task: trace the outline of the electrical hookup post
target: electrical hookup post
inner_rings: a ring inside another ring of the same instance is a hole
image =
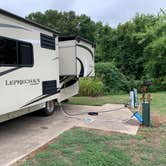
[[[152,83],[151,81],[144,81],[143,86],[142,84],[141,90],[142,96],[140,100],[141,100],[142,104],[142,111],[143,125],[149,127],[151,125],[150,112],[150,105],[152,98],[151,94],[147,91],[149,91],[149,86],[153,84]]]
[[[151,82],[149,81],[145,81],[142,86],[141,89],[142,96],[141,97],[139,102],[138,98],[138,94],[137,89],[132,89],[134,90],[130,91],[130,98],[129,102],[130,110],[133,114],[133,115],[139,122],[141,124],[148,127],[150,126],[150,109],[151,95],[152,94],[148,93],[148,89],[151,84]],[[142,115],[141,117],[141,113],[142,111]]]

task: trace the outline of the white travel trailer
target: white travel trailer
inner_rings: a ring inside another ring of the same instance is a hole
[[[78,93],[78,81],[80,77],[94,76],[94,44],[84,39],[77,37],[60,37],[56,31],[32,22],[8,12],[0,9],[0,122],[1,122],[20,116],[27,113],[42,109],[46,115],[51,115],[54,111],[56,101],[60,102]]]

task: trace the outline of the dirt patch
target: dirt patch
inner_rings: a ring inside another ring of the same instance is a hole
[[[162,125],[164,123],[166,123],[166,116],[164,115],[162,115],[156,112],[152,112],[151,115],[151,119],[154,127],[158,127]]]
[[[81,145],[80,145],[76,147],[75,152],[76,153],[80,153],[81,151],[81,147],[82,149]]]
[[[159,128],[162,124],[166,123],[166,116],[164,115],[162,115],[156,112],[152,112],[151,115],[151,120],[152,126],[148,128],[147,127],[148,132],[143,130],[147,128],[143,126],[140,126],[138,133],[138,135],[141,135],[145,137],[150,137],[154,136],[154,130],[155,128]]]
[[[77,128],[82,130],[87,131],[93,132],[99,135],[116,135],[117,133],[117,135],[121,134],[126,135],[128,134],[117,132],[111,131],[107,131],[100,129],[89,128],[81,127],[76,127],[72,129],[77,129]]]

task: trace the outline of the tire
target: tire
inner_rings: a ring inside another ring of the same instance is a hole
[[[42,111],[42,113],[45,115],[43,116],[48,116],[52,115],[55,111],[55,102],[53,100],[51,101],[46,102],[46,106]]]

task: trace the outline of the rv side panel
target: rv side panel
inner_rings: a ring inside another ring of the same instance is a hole
[[[39,104],[43,103],[50,100],[58,98],[59,78],[59,67],[58,44],[58,38],[53,36],[55,35],[50,32],[14,19],[4,15],[0,13],[0,93],[1,91],[0,98],[1,103],[0,108],[0,115],[6,114],[15,111],[30,107]],[[55,49],[46,48],[41,46],[41,34],[54,38],[55,42]],[[30,49],[26,48],[31,45],[33,54],[33,63],[30,63],[30,65],[24,65],[19,61],[28,61],[26,54]],[[49,90],[43,90],[43,82],[46,82],[48,87],[45,88],[50,88]],[[25,54],[24,59],[20,60],[20,55]],[[50,87],[50,82],[57,82],[52,85],[54,86]],[[10,59],[5,57],[10,56]],[[43,93],[47,91],[49,93]]]

